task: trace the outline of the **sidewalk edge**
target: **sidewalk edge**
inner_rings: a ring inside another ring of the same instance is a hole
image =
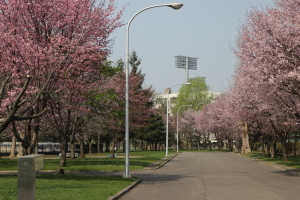
[[[274,163],[270,161],[265,161],[255,158],[248,157],[243,155],[239,153],[235,153],[235,154],[247,159],[269,166],[280,170],[283,171],[290,173],[294,175],[300,176],[300,170],[299,170],[295,168],[291,168],[293,167],[289,168],[288,166],[282,165],[275,163]]]
[[[168,158],[163,162],[159,165],[155,167],[154,168],[154,169],[158,169],[162,167],[171,160],[178,155],[179,155],[179,153],[175,153],[175,154]]]
[[[120,198],[122,196],[128,192],[142,181],[142,179],[139,179],[137,180],[122,190],[120,191],[115,195],[114,195],[107,199],[108,200],[116,200]]]

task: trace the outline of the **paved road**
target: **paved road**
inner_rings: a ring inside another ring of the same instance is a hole
[[[300,199],[300,176],[293,175],[270,166],[250,160],[232,153],[181,153],[161,168],[156,170],[131,171],[131,175],[143,179],[142,182],[126,194],[119,199],[124,200],[155,200],[159,199],[170,200],[231,200],[296,200]]]

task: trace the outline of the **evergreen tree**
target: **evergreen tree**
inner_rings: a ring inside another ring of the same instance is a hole
[[[129,58],[129,63],[131,67],[131,71],[130,74],[132,75],[137,74],[141,74],[141,70],[138,70],[138,67],[141,63],[142,59],[138,57],[137,53],[135,53],[137,52],[133,50]]]
[[[138,69],[141,63],[142,59],[138,57],[136,51],[133,51],[129,58],[129,63],[131,67],[131,71],[129,75],[129,94],[130,100],[129,104],[130,110],[129,116],[130,130],[130,138],[134,139],[139,133],[142,126],[144,126],[152,112],[152,108],[151,97],[153,92],[151,87],[144,88],[143,86],[145,74],[142,73],[140,69]],[[119,85],[119,89],[116,90],[119,95],[119,100],[123,100],[125,95],[124,90],[125,82],[125,74],[123,69],[119,75],[119,77],[114,82]],[[119,68],[124,69],[124,63],[122,59],[118,59],[115,65]],[[123,105],[118,107],[124,112]],[[123,121],[123,116],[119,115],[122,119]]]
[[[165,125],[161,116],[162,115],[156,114],[152,114],[150,118],[148,119],[147,124],[147,125],[142,128],[143,135],[142,133],[141,138],[142,139],[155,145],[155,150],[157,150],[157,144],[160,143],[164,143],[166,139],[165,129]]]

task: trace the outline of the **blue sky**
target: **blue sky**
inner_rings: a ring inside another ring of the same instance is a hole
[[[246,18],[246,13],[253,7],[261,8],[267,5],[274,6],[274,0],[184,0],[178,1],[173,1],[185,4],[180,10],[174,10],[168,7],[160,7],[147,10],[139,14],[132,22],[130,28],[130,52],[134,49],[142,60],[141,69],[146,74],[145,81],[146,86],[152,85],[156,93],[163,93],[165,88],[171,87],[176,84],[185,82],[185,69],[175,68],[175,56],[179,55],[199,58],[197,61],[198,70],[189,70],[189,77],[192,78],[197,76],[206,77],[206,82],[212,91],[224,91],[228,86],[235,69],[236,60],[231,50],[235,45],[235,38],[238,33],[239,26],[245,22]],[[127,24],[131,17],[140,10],[149,6],[172,3],[172,0],[116,0],[118,7],[126,6],[122,21]],[[126,41],[126,25],[113,32],[111,36],[114,40],[113,51],[108,60],[115,61],[120,58],[125,59]],[[173,94],[179,91],[180,86],[177,86],[172,89]]]

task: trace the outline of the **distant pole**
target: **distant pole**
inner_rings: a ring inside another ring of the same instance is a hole
[[[179,116],[178,118],[179,112],[179,110],[183,107],[187,106],[191,107],[194,105],[184,105],[180,107],[177,112],[177,154],[178,152],[178,145],[179,147],[178,143],[179,139],[178,134],[178,122]]]
[[[175,86],[180,85],[188,85],[188,86],[192,84],[190,83],[179,83],[172,86],[172,87],[168,88],[167,95],[167,105],[166,120],[166,157],[168,157],[168,123],[169,107],[169,93],[171,89],[172,88]]]
[[[189,76],[189,66],[188,63],[189,65],[188,60],[188,56],[186,56],[186,82],[188,82]]]

